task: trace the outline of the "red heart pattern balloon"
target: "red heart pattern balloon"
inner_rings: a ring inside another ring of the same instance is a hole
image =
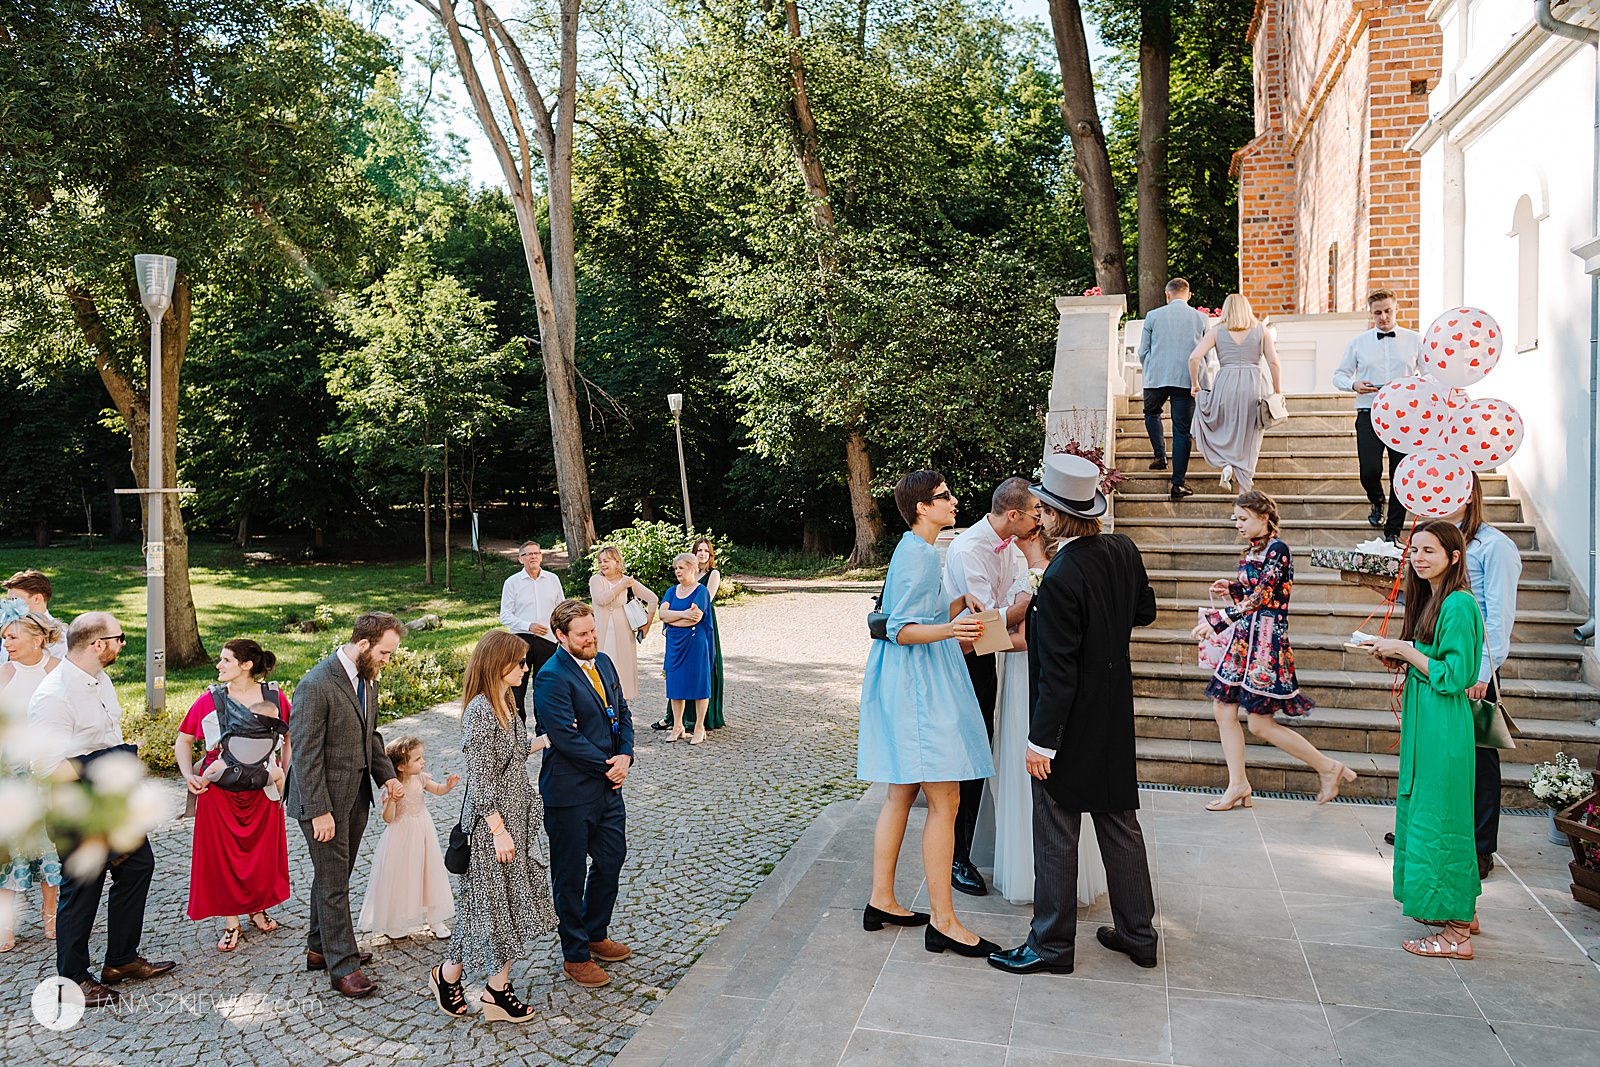
[[[1441,388],[1438,383],[1415,376],[1395,380],[1384,386],[1375,396],[1371,412],[1372,426],[1377,436],[1392,448],[1407,454],[1441,449],[1451,420],[1451,409],[1448,401],[1449,391]]]
[[[1443,452],[1475,470],[1493,469],[1510,460],[1521,447],[1526,437],[1524,420],[1511,404],[1499,399],[1483,398],[1471,402],[1453,412],[1443,446]]]
[[[1433,376],[1449,386],[1465,387],[1480,381],[1498,362],[1503,344],[1498,324],[1494,318],[1482,310],[1469,307],[1459,307],[1443,313],[1424,331],[1420,371]]]
[[[1411,514],[1432,518],[1444,518],[1454,515],[1470,500],[1474,476],[1465,464],[1452,456],[1439,452],[1426,452],[1408,455],[1396,469],[1393,482],[1394,492]]]

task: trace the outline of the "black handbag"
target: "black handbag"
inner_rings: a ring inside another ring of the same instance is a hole
[[[470,835],[460,826],[465,814],[467,797],[465,788],[463,794],[462,810],[451,830],[447,847],[443,857],[444,866],[450,874],[466,875],[470,860]]]
[[[887,627],[889,620],[889,615],[881,610],[882,606],[882,591],[873,597],[874,610],[870,611],[867,616],[867,626],[870,638],[880,640],[888,640]]]

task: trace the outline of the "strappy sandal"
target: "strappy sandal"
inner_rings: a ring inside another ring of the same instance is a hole
[[[55,940],[57,935],[56,929],[57,917],[57,913],[53,912],[47,915],[41,916],[43,928],[43,933],[45,938],[51,940]]]
[[[1445,927],[1438,935],[1405,941],[1402,946],[1407,952],[1420,956],[1470,961],[1474,958],[1470,941],[1470,935],[1458,939],[1450,936],[1457,928],[1456,923]]]
[[[225,928],[224,932],[217,944],[217,949],[223,953],[235,951],[240,943],[243,928],[236,926]]]
[[[0,933],[0,953],[9,952],[15,949],[17,942],[17,937],[14,930],[8,930]]]
[[[1478,915],[1475,913],[1474,917],[1470,923],[1469,930],[1470,935],[1479,935],[1481,932],[1481,926]],[[1419,919],[1413,920],[1427,926],[1438,928],[1443,928],[1449,924],[1444,921]]]
[[[255,913],[251,913],[249,917],[252,924],[262,933],[269,933],[279,929],[280,924],[270,916],[268,912],[264,910]]]
[[[463,983],[460,978],[454,982],[445,981],[442,976],[442,965],[437,965],[430,971],[429,986],[438,1007],[447,1014],[458,1017],[468,1014],[468,1006],[464,993]]]

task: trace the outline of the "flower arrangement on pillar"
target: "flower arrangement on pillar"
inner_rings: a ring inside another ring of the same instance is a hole
[[[1105,419],[1101,413],[1087,408],[1073,408],[1065,411],[1052,413],[1046,427],[1047,452],[1051,454],[1070,454],[1079,456],[1093,462],[1101,472],[1100,490],[1108,495],[1114,493],[1126,477],[1113,466],[1108,466],[1103,443],[1105,439]]]

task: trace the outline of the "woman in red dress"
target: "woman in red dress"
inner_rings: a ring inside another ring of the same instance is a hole
[[[279,927],[266,910],[284,902],[289,896],[288,859],[281,791],[290,755],[286,736],[281,750],[268,766],[273,778],[264,789],[242,792],[221,789],[202,778],[200,772],[221,754],[216,700],[218,696],[247,708],[266,700],[277,705],[285,722],[290,714],[290,703],[279,689],[263,680],[276,664],[276,657],[253,640],[241,638],[226,642],[216,664],[219,685],[208,688],[192,705],[179,728],[175,746],[176,763],[196,801],[188,914],[194,920],[222,916],[227,925],[216,947],[226,953],[237,948],[241,934],[239,915],[248,915],[253,925],[265,934]],[[204,761],[198,770],[192,765],[195,739],[204,738]]]

